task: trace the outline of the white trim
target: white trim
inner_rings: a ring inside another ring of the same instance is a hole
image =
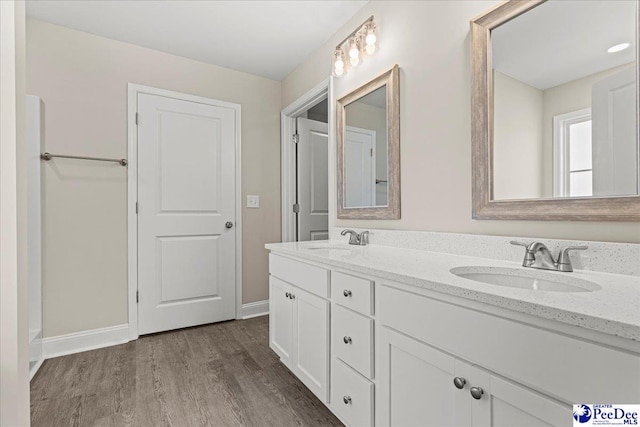
[[[586,108],[553,116],[553,176],[553,197],[569,197],[569,146],[568,125],[585,121],[591,119],[591,108]]]
[[[331,165],[331,149],[333,115],[332,96],[332,78],[327,78],[294,102],[281,111],[281,176],[282,222],[282,242],[295,241],[295,217],[292,210],[293,205],[296,199],[295,188],[295,160],[292,139],[295,129],[295,120],[297,116],[324,99],[329,99],[328,117],[329,133],[329,165]],[[329,229],[332,225],[332,218],[329,214]],[[330,178],[329,168],[328,173]]]
[[[30,369],[29,378],[29,380],[30,382],[41,367],[45,360],[45,359],[46,358],[42,357],[37,360],[37,361]]]
[[[247,319],[260,316],[269,315],[269,300],[260,301],[244,304],[242,306],[242,319]]]
[[[129,340],[138,339],[138,305],[136,301],[136,292],[138,288],[138,264],[137,255],[138,251],[137,238],[138,233],[137,226],[136,202],[138,198],[137,191],[137,127],[135,122],[137,109],[137,100],[138,94],[143,93],[228,108],[235,110],[235,127],[236,131],[235,150],[235,166],[236,180],[235,187],[236,201],[235,228],[236,242],[235,247],[236,269],[236,298],[235,307],[236,319],[241,318],[242,308],[242,190],[241,109],[241,104],[228,102],[136,84],[128,83],[127,89],[128,95],[128,173],[127,177],[128,197],[128,302]]]
[[[115,326],[73,333],[57,336],[43,338],[42,342],[43,346],[43,355],[44,359],[67,355],[111,346],[126,343],[130,341],[129,325],[124,324]]]

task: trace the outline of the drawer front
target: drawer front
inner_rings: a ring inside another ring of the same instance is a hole
[[[368,316],[373,315],[373,281],[342,273],[336,272],[332,272],[332,300],[341,305]]]
[[[278,278],[320,297],[325,298],[329,298],[329,270],[325,269],[288,258],[272,254],[269,254],[269,270],[270,274]]]
[[[334,305],[332,313],[332,349],[334,355],[368,378],[373,378],[374,355],[373,344],[373,320],[339,306]]]
[[[373,426],[373,411],[374,385],[337,359],[334,359],[333,365],[332,400],[331,407],[341,418],[348,426],[361,427]]]
[[[435,347],[446,351],[515,381],[553,396],[565,402],[617,402],[638,401],[640,394],[640,356],[532,326],[385,286],[379,286],[377,290],[378,296],[377,320],[379,324],[388,326]],[[593,369],[606,366],[617,369]]]

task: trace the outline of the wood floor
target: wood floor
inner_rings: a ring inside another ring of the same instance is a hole
[[[31,412],[32,426],[290,426],[338,426],[342,425],[314,395],[282,365],[268,346],[268,316],[246,320],[226,322],[147,336],[126,344],[47,360],[31,382]]]

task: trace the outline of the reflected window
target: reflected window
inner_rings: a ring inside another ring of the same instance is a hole
[[[554,132],[554,197],[588,197],[593,195],[592,124],[591,109],[589,108],[555,116],[553,120]]]

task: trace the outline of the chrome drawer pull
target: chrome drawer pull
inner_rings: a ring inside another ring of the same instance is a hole
[[[352,291],[350,290],[344,290],[343,294],[345,298],[346,297],[351,297],[352,295]]]
[[[345,336],[343,339],[344,343],[347,344],[351,344],[352,342],[352,338],[348,336]]]
[[[352,398],[349,396],[344,396],[343,399],[344,404],[351,404],[352,402]]]
[[[464,378],[460,377],[455,377],[453,381],[454,384],[457,389],[463,389],[466,383],[466,381]]]
[[[484,392],[482,388],[478,387],[471,387],[470,392],[473,398],[477,400],[481,399]]]

